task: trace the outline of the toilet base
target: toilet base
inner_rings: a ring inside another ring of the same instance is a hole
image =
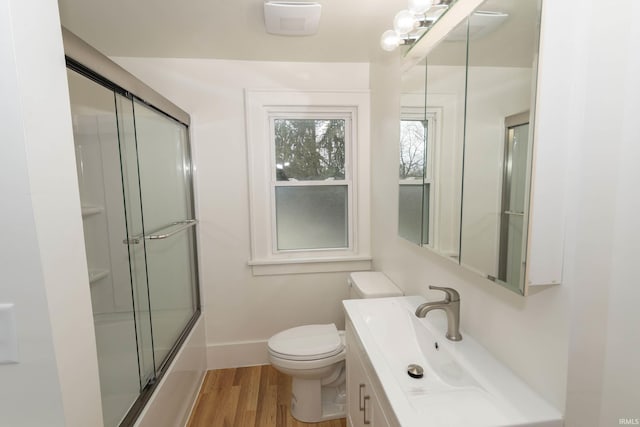
[[[292,383],[291,415],[297,420],[308,423],[325,421],[342,418],[346,417],[346,396],[344,383],[336,386],[322,386],[319,380],[309,380],[293,378]]]

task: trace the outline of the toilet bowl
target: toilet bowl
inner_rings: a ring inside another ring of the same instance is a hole
[[[292,377],[292,391],[291,412],[293,417],[304,422],[319,422],[343,417],[345,412],[346,394],[344,389],[345,379],[345,359],[346,351],[344,341],[344,334],[339,332],[333,323],[321,325],[306,325],[286,330],[275,335],[269,339],[268,344],[270,362],[277,370]]]
[[[346,417],[346,370],[345,363],[346,349],[344,339],[344,331],[339,331],[334,324],[315,324],[296,327],[277,333],[268,340],[268,348],[270,361],[274,368],[283,373],[292,377],[291,415],[298,420],[305,422],[317,422]],[[359,272],[349,274],[350,298],[369,298],[399,296],[403,293],[381,272]]]

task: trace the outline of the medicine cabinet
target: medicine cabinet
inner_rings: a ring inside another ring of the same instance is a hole
[[[484,1],[462,0],[455,3],[445,17],[431,28],[406,55],[401,87],[400,130],[399,235],[519,294],[527,295],[535,286],[561,283],[561,236],[552,235],[562,218],[552,215],[555,200],[546,191],[553,184],[553,173],[539,180],[549,150],[539,148],[553,141],[536,140],[536,109],[541,7],[541,0],[488,0]]]

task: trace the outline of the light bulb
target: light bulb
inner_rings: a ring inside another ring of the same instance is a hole
[[[392,51],[400,45],[401,41],[401,37],[393,30],[386,30],[382,35],[380,41],[381,46],[383,50],[388,51]]]
[[[411,32],[415,28],[416,20],[414,14],[407,10],[402,10],[395,15],[393,23],[394,29],[399,35],[406,35]]]
[[[409,10],[415,14],[421,15],[427,12],[431,8],[433,4],[433,0],[408,0],[408,4]]]

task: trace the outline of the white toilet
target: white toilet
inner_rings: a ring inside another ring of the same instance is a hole
[[[276,334],[269,339],[268,346],[271,363],[277,370],[292,377],[292,391],[291,412],[293,417],[302,422],[319,422],[344,417],[346,402],[345,344],[343,331],[338,331],[334,324],[308,325],[291,328]],[[356,272],[350,274],[348,281],[350,286],[350,298],[375,298],[401,296],[402,292],[382,272]]]

